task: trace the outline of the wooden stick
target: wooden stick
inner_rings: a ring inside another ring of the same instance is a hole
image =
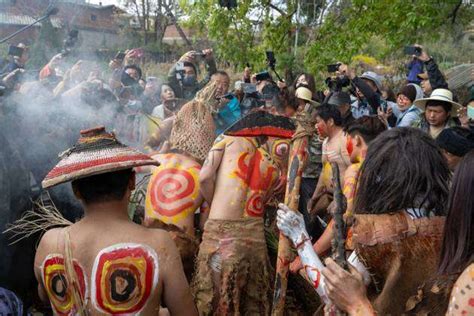
[[[334,223],[334,236],[332,242],[332,247],[333,259],[343,268],[347,270],[348,268],[345,253],[346,225],[343,217],[347,207],[346,199],[343,193],[340,178],[340,173],[338,165],[335,163],[331,163],[332,171],[332,180],[334,184],[334,200],[336,204],[336,209],[333,215]]]
[[[288,177],[284,203],[292,210],[298,210],[302,174],[305,168],[308,155],[308,144],[311,133],[298,121],[297,130],[292,140],[289,161]],[[282,316],[284,311],[288,281],[288,275],[289,265],[294,257],[291,251],[292,246],[290,240],[280,233],[278,251],[274,292],[272,310],[272,315]]]

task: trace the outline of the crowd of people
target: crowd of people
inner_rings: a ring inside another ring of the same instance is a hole
[[[302,302],[304,286],[289,286],[285,314],[334,314],[341,311],[350,315],[403,314],[474,315],[474,86],[466,87],[468,99],[459,100],[426,48],[415,46],[418,52],[407,66],[407,77],[395,86],[387,86],[383,77],[371,70],[359,74],[349,64],[337,63],[321,92],[313,75],[301,72],[293,81],[275,80],[269,71],[253,73],[249,65],[234,83],[227,71],[219,70],[212,49],[187,52],[173,65],[165,77],[144,73],[141,66],[145,53],[140,48],[118,53],[105,67],[100,62],[58,53],[36,74],[25,68],[30,48],[20,43],[0,72],[0,228],[21,230],[28,237],[12,245],[8,233],[1,235],[0,314],[53,313],[58,315],[137,314],[151,315],[270,315],[283,281],[274,275],[282,266],[289,268],[290,278],[303,282],[312,303]],[[280,232],[295,247],[292,261],[278,255],[272,245]],[[35,221],[31,217],[20,219],[27,209],[45,205]],[[338,237],[345,247],[342,262],[334,259]],[[292,208],[288,201],[288,194],[296,189],[296,201]],[[54,216],[44,216],[44,210],[58,209]]]

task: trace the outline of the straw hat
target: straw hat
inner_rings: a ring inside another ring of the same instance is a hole
[[[295,96],[300,99],[304,100],[316,106],[319,106],[319,103],[315,101],[312,100],[312,93],[308,88],[304,87],[300,87],[296,89]]]
[[[443,101],[451,104],[452,105],[451,114],[452,117],[456,117],[458,111],[461,107],[461,105],[453,101],[453,95],[451,91],[446,89],[441,88],[437,89],[434,89],[429,98],[427,98],[419,99],[414,102],[415,106],[416,106],[423,111],[425,111],[427,101],[434,100],[439,101]]]
[[[50,171],[42,182],[42,186],[44,189],[66,182],[88,177],[94,175],[112,172],[131,168],[139,166],[150,165],[159,166],[158,162],[154,160],[149,156],[122,144],[116,139],[114,134],[105,132],[105,127],[102,126],[80,132],[81,136],[74,146],[61,154],[59,163]]]

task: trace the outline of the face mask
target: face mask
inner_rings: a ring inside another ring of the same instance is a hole
[[[197,84],[197,80],[195,75],[186,75],[182,80],[183,87],[184,86],[186,86],[191,87]]]
[[[474,119],[474,107],[472,106],[468,106],[467,109],[467,114],[468,118],[472,119],[473,121]]]
[[[138,82],[127,73],[126,72],[122,72],[121,79],[122,84],[125,86],[131,86],[137,83]]]
[[[140,101],[134,100],[130,100],[127,104],[127,108],[131,110],[136,111],[140,110],[142,107],[142,103]]]

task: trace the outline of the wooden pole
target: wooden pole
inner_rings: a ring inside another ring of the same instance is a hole
[[[287,184],[284,203],[292,210],[298,210],[302,174],[306,165],[308,154],[308,149],[309,137],[311,134],[311,127],[299,121],[296,132],[292,139],[289,161],[289,166],[287,179]],[[272,310],[272,315],[280,316],[284,315],[284,311],[288,281],[288,273],[289,265],[294,257],[291,250],[292,246],[290,240],[280,233],[279,240],[275,283]]]

